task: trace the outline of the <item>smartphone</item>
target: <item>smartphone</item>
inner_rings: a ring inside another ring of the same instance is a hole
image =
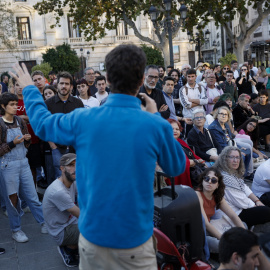
[[[146,106],[145,98],[144,100],[141,95],[140,96],[138,93],[137,98],[140,99],[143,106]]]
[[[246,76],[245,72],[242,72],[242,77],[245,77]]]

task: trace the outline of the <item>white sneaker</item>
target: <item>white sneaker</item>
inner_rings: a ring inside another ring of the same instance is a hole
[[[19,230],[19,231],[12,233],[12,238],[16,241],[20,243],[23,243],[28,241],[29,240],[28,238],[23,231]]]
[[[28,206],[22,209],[24,213],[31,213],[31,211],[29,207]]]
[[[48,232],[47,227],[45,223],[44,222],[41,226],[41,233],[44,234],[48,234]]]

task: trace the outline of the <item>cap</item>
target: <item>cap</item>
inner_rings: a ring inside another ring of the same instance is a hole
[[[202,64],[204,65],[202,66],[206,66],[210,68],[210,64],[206,62]]]
[[[68,153],[68,154],[63,155],[60,160],[60,166],[65,166],[69,165],[72,161],[76,160],[76,154],[72,153]]]

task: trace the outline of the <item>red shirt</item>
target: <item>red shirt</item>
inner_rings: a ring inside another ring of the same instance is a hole
[[[18,116],[23,115],[27,115],[26,113],[23,99],[19,99],[18,102],[18,106],[16,115]],[[28,123],[27,125],[28,131],[31,136],[31,144],[35,144],[39,143],[39,138],[35,135],[33,130],[30,124]]]

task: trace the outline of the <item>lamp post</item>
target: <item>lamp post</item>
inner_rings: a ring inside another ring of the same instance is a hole
[[[83,61],[83,48],[80,48],[81,56],[81,63],[82,75],[81,75],[83,78],[83,72],[84,68]]]
[[[216,60],[216,56],[217,44],[215,40],[214,40],[212,44],[213,48],[214,46],[215,60],[215,66],[217,64]]]
[[[189,42],[190,44],[194,44],[195,42],[196,48],[195,46],[195,51],[198,51],[198,60],[201,61],[202,61],[201,54],[201,40],[198,33],[196,33],[196,37],[195,39],[192,37],[190,36],[193,35],[189,32],[186,34],[188,34]]]
[[[172,0],[163,0],[166,12],[166,24],[168,31],[169,45],[170,61],[170,65],[174,66],[173,51],[172,31],[172,21],[171,12],[172,4]],[[156,22],[157,24],[158,10],[155,6],[151,6],[149,10],[149,14],[154,25]],[[187,16],[187,7],[183,4],[181,4],[179,11],[181,18],[182,21],[184,22]],[[174,26],[178,24],[174,22]]]

